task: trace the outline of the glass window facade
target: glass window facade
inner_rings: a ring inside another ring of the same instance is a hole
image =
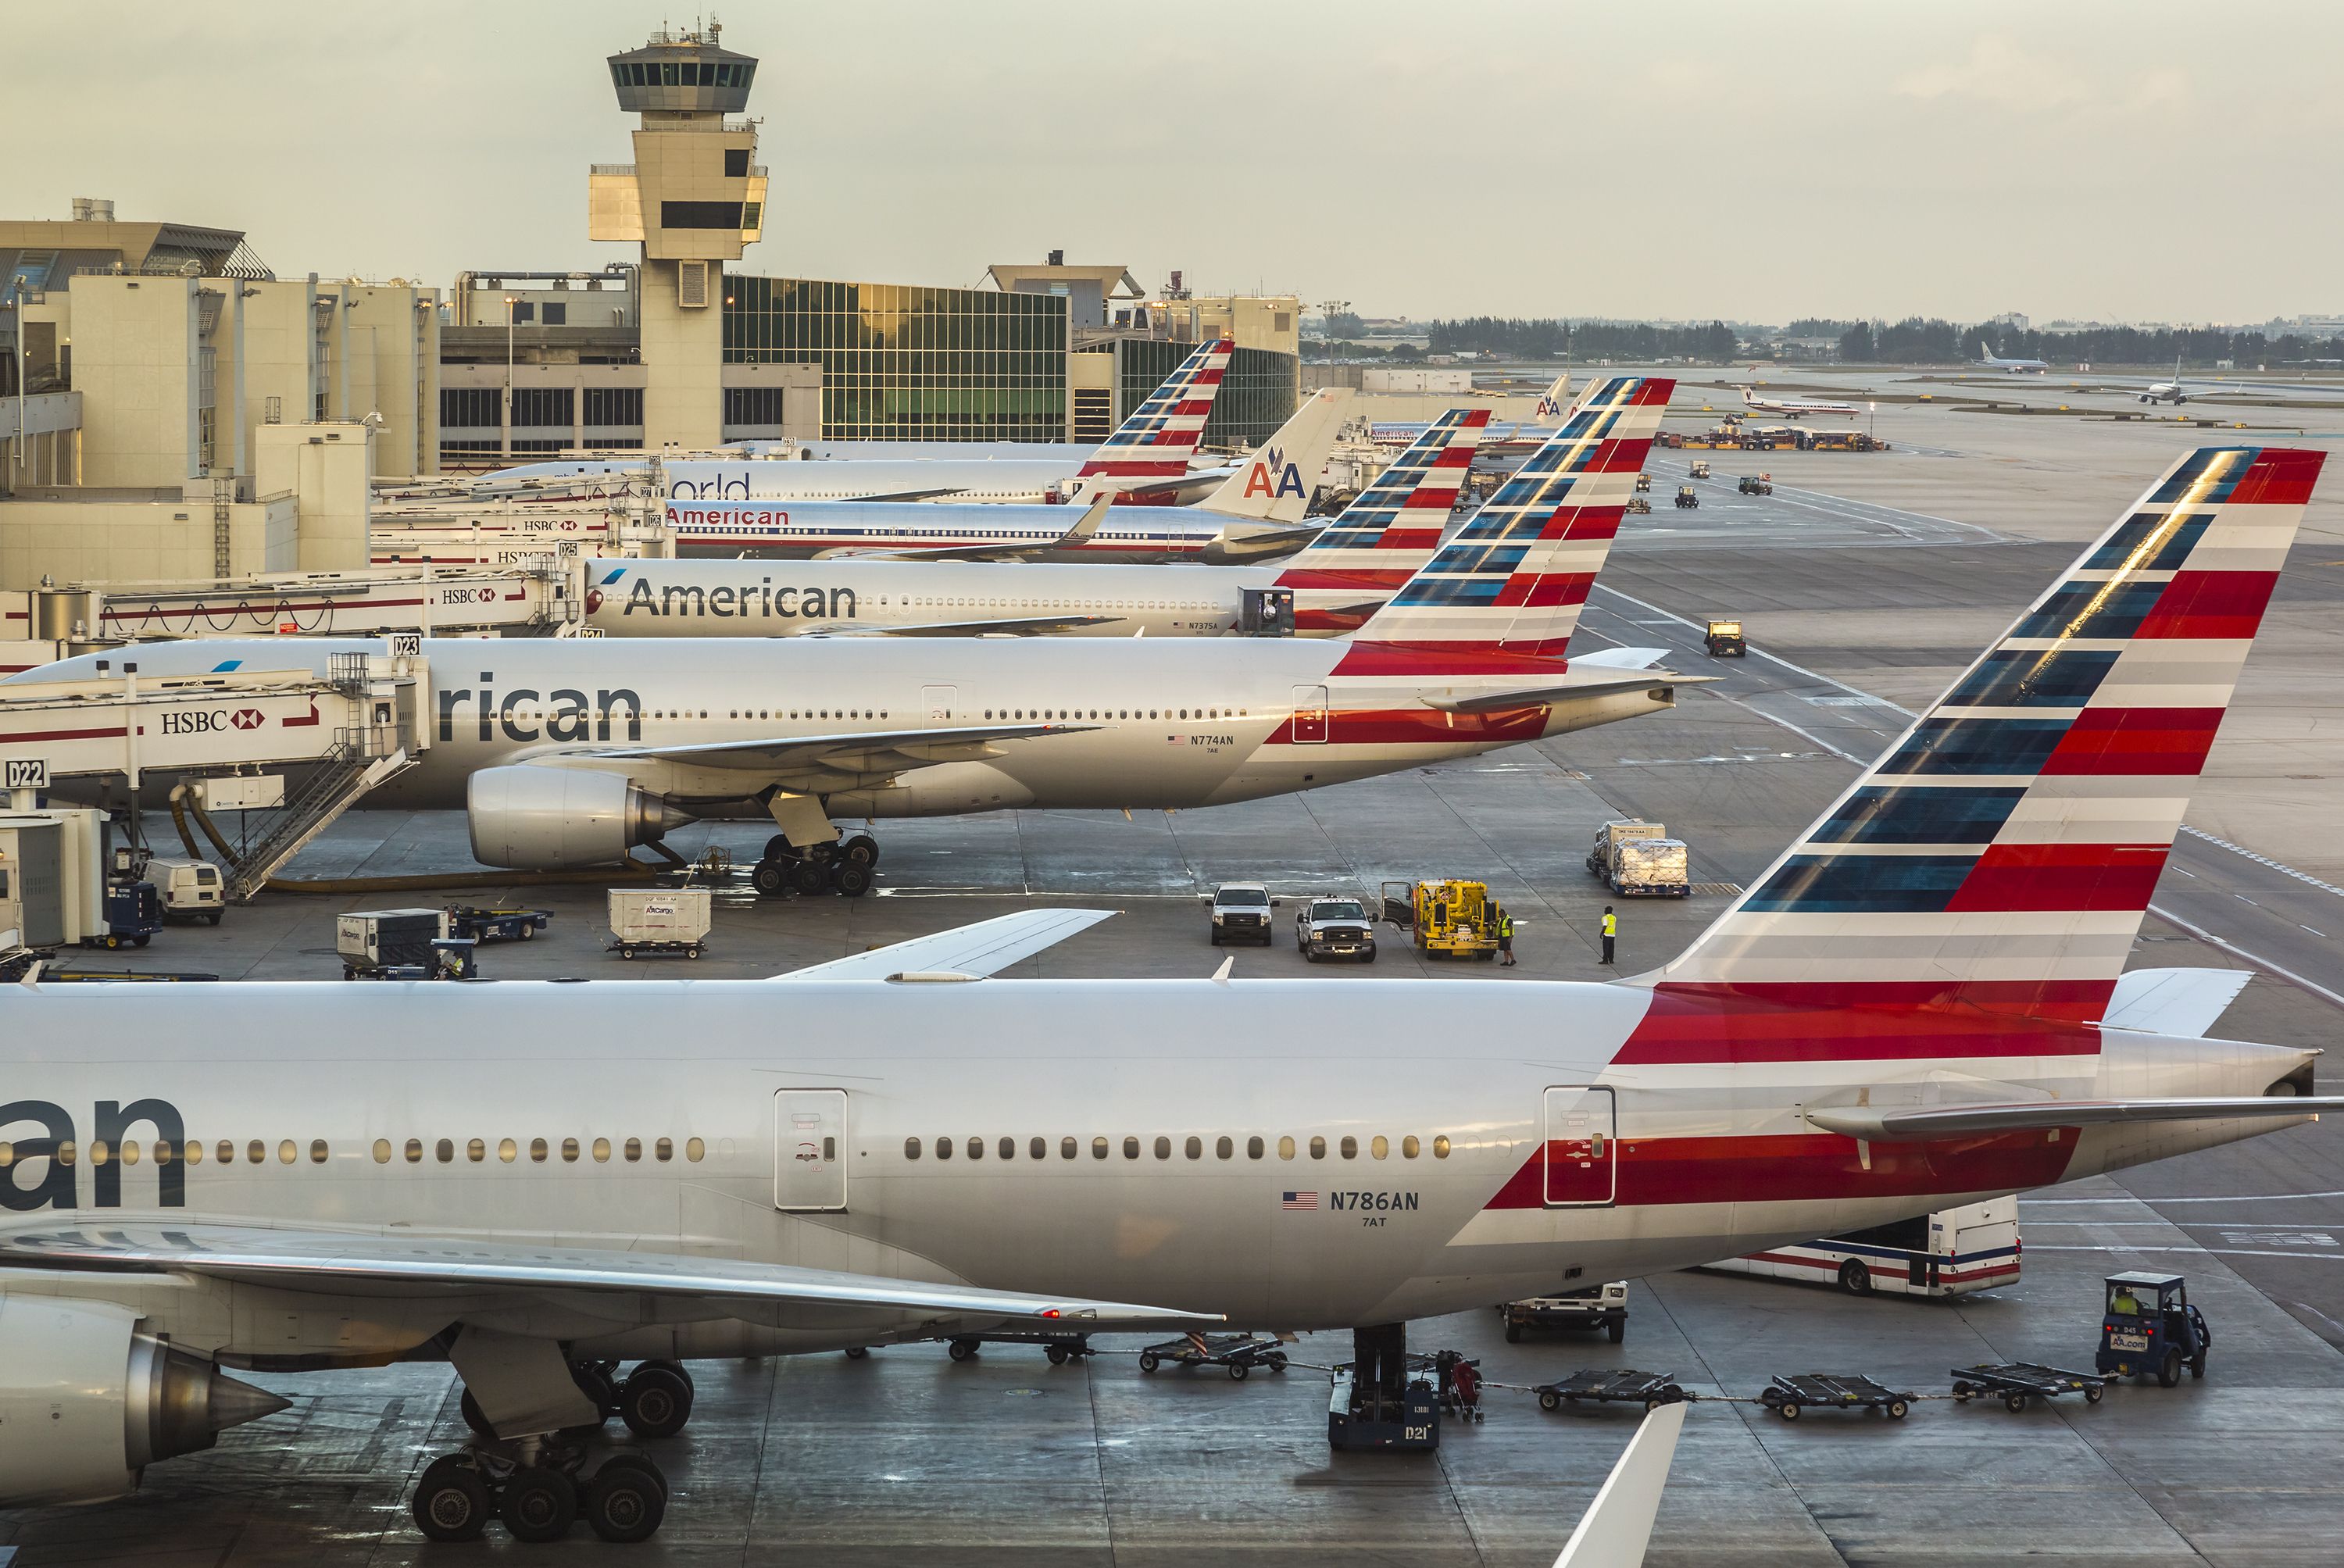
[[[1298,359],[1271,350],[1236,348],[1202,437],[1203,446],[1224,450],[1256,446],[1268,440],[1293,414],[1298,404]],[[1114,345],[1119,356],[1117,418],[1137,407],[1197,347],[1195,343],[1127,339]]]
[[[819,363],[823,370],[822,434],[825,439],[1064,440],[1067,435],[1067,302],[1065,298],[959,288],[855,283],[727,275],[723,356],[728,362]]]

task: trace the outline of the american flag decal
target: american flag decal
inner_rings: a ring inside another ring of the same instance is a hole
[[[1318,1194],[1314,1191],[1302,1192],[1288,1191],[1283,1194],[1281,1209],[1288,1211],[1312,1211],[1317,1209],[1318,1205]]]

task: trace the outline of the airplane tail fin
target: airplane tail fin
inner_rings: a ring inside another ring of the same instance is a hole
[[[1339,436],[1349,389],[1325,389],[1312,393],[1270,439],[1241,460],[1237,471],[1202,501],[1204,510],[1232,516],[1298,524],[1304,519]]]
[[[1449,410],[1388,466],[1289,562],[1280,586],[1312,586],[1308,574],[1338,572],[1354,583],[1369,582],[1396,588],[1430,561],[1440,544],[1491,414],[1489,408]]]
[[[2203,448],[2179,460],[1681,956],[1640,982],[1753,1014],[1752,1030],[1782,1050],[1830,1051],[1861,1024],[1863,1004],[1894,1006],[1908,1023],[1898,1054],[1978,1055],[2021,1048],[2013,1019],[2076,1024],[2103,1017],[2322,464],[2322,451],[2246,446]],[[1668,1008],[1658,998],[1645,1049],[1670,1050]]]
[[[1534,422],[1543,422],[1561,419],[1570,405],[1569,390],[1570,372],[1566,367],[1537,401],[1532,417]]]
[[[1602,565],[1675,383],[1668,379],[1619,375],[1591,387],[1559,429],[1393,598],[1371,615],[1357,634],[1359,640],[1445,651],[1502,651],[1561,657],[1595,576]]]
[[[1118,481],[1174,478],[1185,473],[1198,445],[1228,366],[1234,343],[1223,339],[1199,347],[1137,409],[1131,411],[1114,433],[1077,471],[1084,482],[1074,499],[1086,502],[1102,491],[1118,489]]]

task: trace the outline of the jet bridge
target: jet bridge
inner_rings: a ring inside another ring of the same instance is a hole
[[[120,663],[101,660],[91,680],[0,687],[0,788],[24,792],[24,804],[43,791],[109,798],[116,782],[126,784],[132,807],[164,794],[185,832],[188,804],[227,864],[227,895],[240,903],[364,794],[415,765],[432,737],[423,716],[429,691],[428,663],[419,652],[333,653],[323,679],[309,671],[217,671],[197,674],[141,678],[133,648]],[[246,792],[280,804],[248,827],[245,848],[233,847],[203,813],[201,794],[189,787],[230,779],[275,787]]]

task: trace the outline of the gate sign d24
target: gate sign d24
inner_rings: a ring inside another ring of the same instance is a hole
[[[47,764],[45,759],[9,758],[0,763],[0,786],[8,789],[46,789],[49,784]]]

